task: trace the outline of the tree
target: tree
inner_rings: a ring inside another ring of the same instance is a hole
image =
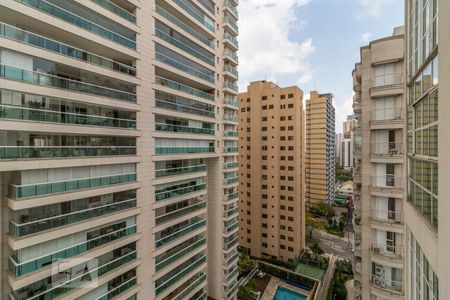
[[[335,211],[333,207],[330,204],[322,202],[323,203],[319,203],[312,206],[310,210],[311,214],[315,216],[323,217],[328,218],[326,219],[333,218],[335,215]]]
[[[312,240],[313,236],[312,237],[313,231],[314,229],[323,230],[327,229],[326,228],[326,223],[324,223],[324,220],[315,218],[309,213],[307,213],[305,218],[306,228],[307,232],[308,230],[308,234],[309,240]]]
[[[316,254],[321,255],[324,253],[323,249],[320,247],[318,242],[316,241],[311,247],[311,251]]]
[[[256,261],[250,258],[250,256],[243,254],[240,258],[237,264],[239,269],[239,272],[241,276],[245,276],[249,274],[255,267],[256,265]]]
[[[243,300],[253,299],[254,297],[252,291],[256,289],[257,285],[253,280],[251,280],[245,285],[240,287],[237,294],[238,299]]]

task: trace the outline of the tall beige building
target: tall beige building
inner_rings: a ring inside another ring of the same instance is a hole
[[[303,92],[297,87],[281,88],[272,82],[258,81],[252,83],[247,87],[247,91],[239,94],[239,183],[239,220],[240,224],[239,239],[239,245],[249,250],[252,256],[267,258],[275,258],[287,261],[291,261],[300,254],[304,246],[304,165],[303,161],[304,141],[304,116],[302,104]]]
[[[1,241],[1,299],[207,299],[232,299],[237,289],[237,135],[237,85],[237,0],[155,0],[1,0],[0,6],[0,179],[2,228]]]
[[[306,100],[306,141],[305,172],[306,190],[305,194],[306,200],[306,206],[309,207],[314,204],[324,202],[333,203],[335,194],[335,145],[336,141],[335,136],[335,109],[332,102],[333,94],[321,94],[314,91],[310,93],[310,99]]]
[[[404,92],[404,27],[395,28],[392,36],[373,41],[360,49],[361,61],[357,63],[353,75],[354,101],[353,106],[359,125],[355,129],[354,157],[356,162],[354,172],[354,209],[353,222],[355,234],[354,245],[355,299],[387,300],[394,299],[404,299],[405,289],[405,247],[403,210],[405,159],[403,138],[405,134],[403,105],[405,101]]]

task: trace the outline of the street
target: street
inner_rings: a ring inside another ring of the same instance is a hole
[[[320,240],[320,246],[325,253],[330,253],[340,258],[348,260],[353,260],[353,254],[351,250],[351,244],[348,239],[348,237],[342,238],[327,233],[316,229],[313,232],[313,237]],[[346,231],[346,237],[348,234]]]

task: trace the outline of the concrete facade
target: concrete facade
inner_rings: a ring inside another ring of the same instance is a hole
[[[240,194],[239,207],[239,219],[240,223],[239,240],[239,246],[249,249],[251,255],[256,257],[281,259],[286,261],[295,259],[303,249],[305,244],[304,201],[304,115],[302,102],[303,92],[297,87],[291,87],[281,88],[272,82],[258,81],[252,83],[247,87],[247,91],[239,94],[240,109],[239,114],[239,190]]]

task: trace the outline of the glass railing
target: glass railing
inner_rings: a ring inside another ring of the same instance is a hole
[[[206,208],[206,202],[200,202],[169,213],[160,216],[156,216],[156,225],[169,221],[181,216],[186,215],[192,212],[193,212]]]
[[[228,65],[225,65],[224,69],[225,71],[230,73],[234,75],[236,77],[238,77],[238,73],[237,69],[232,67]]]
[[[228,265],[232,262],[235,261],[239,256],[240,254],[237,250],[236,252],[230,255],[226,260],[226,264]]]
[[[182,278],[195,269],[201,265],[206,262],[206,255],[202,255],[202,256],[186,267],[178,272],[174,276],[167,280],[156,288],[156,292],[157,296],[159,294],[177,282]]]
[[[126,291],[137,284],[137,277],[133,277],[133,278],[126,281],[115,287],[100,297],[99,297],[94,300],[110,300]]]
[[[121,229],[92,239],[52,253],[28,261],[22,262],[18,261],[15,257],[10,257],[9,262],[9,270],[14,276],[19,277],[38,270],[49,265],[50,264],[57,261],[71,258],[111,242],[136,233],[138,227],[134,225],[127,228]]]
[[[234,199],[238,198],[239,192],[235,191],[237,192],[234,192],[230,194],[227,195],[227,200],[230,201]]]
[[[225,84],[225,88],[231,89],[232,90],[236,92],[238,92],[238,86],[235,84],[228,81],[226,81]]]
[[[15,106],[0,105],[0,119],[24,120],[29,121],[43,122],[63,124],[71,124],[93,126],[109,127],[131,129],[136,129],[136,121],[134,120],[114,118],[100,116],[80,114],[38,109],[26,108]]]
[[[160,107],[165,109],[193,114],[198,115],[210,117],[214,118],[216,116],[215,115],[214,111],[211,111],[195,108],[191,106],[178,103],[174,102],[164,101],[165,100],[156,99],[156,107]]]
[[[160,177],[177,175],[182,174],[188,173],[201,172],[206,171],[206,165],[198,165],[196,166],[190,166],[175,168],[168,169],[156,170],[156,177]]]
[[[392,189],[392,188],[399,189],[403,187],[403,182],[402,177],[395,177],[395,175],[387,175],[383,176],[372,176],[372,184],[374,187]]]
[[[213,66],[215,66],[215,62],[213,58],[210,58],[197,51],[184,43],[180,41],[160,30],[156,29],[156,36],[183,50],[201,60]]]
[[[228,49],[225,49],[225,55],[232,59],[233,60],[237,62],[238,61],[238,57],[237,53],[232,51]]]
[[[96,24],[75,14],[61,8],[44,0],[14,0],[16,1],[35,8],[36,9],[53,16],[64,21],[73,25],[84,29],[92,33],[107,39],[125,46],[129,48],[136,49],[136,42],[111,31]]]
[[[214,129],[206,128],[190,127],[186,126],[167,124],[157,123],[155,125],[157,131],[179,132],[187,133],[200,134],[205,134],[212,135],[216,134]]]
[[[238,213],[239,212],[239,208],[237,207],[230,209],[224,212],[224,217],[227,218]]]
[[[237,48],[238,48],[239,44],[238,45],[238,40],[233,35],[227,31],[226,30],[225,35],[226,40],[227,40],[233,45]]]
[[[226,0],[226,7],[230,9],[230,11],[236,15],[237,17],[238,15],[238,11],[236,7],[228,0],[227,2]]]
[[[227,97],[225,100],[225,104],[230,105],[235,107],[239,107],[239,102],[236,100],[232,98]]]
[[[191,95],[203,98],[209,100],[214,101],[214,95],[208,93],[188,86],[159,76],[155,76],[156,82],[158,84],[169,87],[170,88],[179,91],[190,94]]]
[[[156,271],[158,271],[176,261],[187,254],[192,252],[193,250],[198,248],[203,245],[206,244],[206,237],[201,237],[203,238],[190,245],[186,247],[180,251],[167,258],[160,262],[156,264]]]
[[[205,153],[214,153],[216,148],[212,147],[156,147],[156,154],[158,155],[179,154],[186,154]]]
[[[236,21],[232,18],[228,16],[226,16],[225,19],[225,23],[230,24],[231,27],[237,32],[238,32],[238,26]]]
[[[376,286],[380,288],[394,292],[401,293],[403,290],[403,285],[401,281],[396,281],[372,274],[371,279],[371,283]]]
[[[123,174],[99,177],[77,179],[62,181],[49,182],[32,184],[18,185],[10,184],[8,196],[14,199],[19,199],[33,197],[79,190],[99,187],[136,181],[136,173],[130,173],[128,174]]]
[[[160,201],[175,197],[186,194],[191,193],[192,193],[206,189],[206,185],[207,184],[204,183],[193,186],[190,186],[177,189],[168,191],[160,192],[156,191],[155,196],[156,201]]]
[[[228,162],[230,163],[225,163],[224,165],[224,169],[229,169],[238,168],[239,165],[238,162]]]
[[[202,35],[190,27],[167,11],[158,5],[156,3],[156,12],[170,21],[175,24],[194,37],[212,49],[214,49],[214,42],[206,38]]]
[[[224,152],[227,153],[234,153],[238,152],[238,147],[224,147]]]
[[[238,274],[239,271],[237,267],[236,267],[227,275],[226,280],[227,282]]]
[[[42,158],[52,158],[85,157],[108,156],[136,155],[136,147],[116,146],[89,146],[85,147],[69,146],[22,146],[18,147],[14,146],[7,146],[5,147],[0,147],[0,159],[19,159]]]
[[[227,178],[224,180],[224,184],[227,185],[238,183],[238,177],[233,177],[231,178]]]
[[[225,233],[229,233],[231,232],[239,226],[239,221],[235,220],[237,221],[235,221],[224,229]]]
[[[121,91],[107,88],[91,84],[56,76],[21,69],[9,66],[0,65],[0,77],[8,79],[20,81],[32,84],[68,90],[88,94],[116,99],[125,101],[136,102],[136,94]]]
[[[232,238],[227,241],[228,239],[223,241],[225,242],[224,246],[224,250],[228,250],[235,246],[238,242],[238,237],[237,235],[233,236],[232,234]]]
[[[238,137],[238,132],[236,131],[225,131],[224,133],[224,137]]]
[[[110,59],[81,50],[68,45],[47,38],[18,28],[4,23],[0,23],[0,36],[27,44],[37,47],[79,60],[115,71],[127,74],[132,76],[136,76],[136,69],[128,65],[114,61]]]
[[[371,143],[371,154],[378,155],[396,155],[403,154],[404,150],[403,148],[403,144],[400,142],[375,142]]]
[[[206,220],[201,220],[199,221],[173,233],[160,239],[156,241],[156,247],[158,248],[170,242],[179,238],[179,237],[187,235],[187,234],[205,226],[206,226]]]
[[[193,300],[206,300],[207,298],[207,294],[205,290],[203,290],[199,291],[196,295],[195,294]]]
[[[238,122],[238,117],[235,115],[224,115],[224,120],[228,121],[237,122]]]
[[[86,285],[86,281],[81,279],[88,277],[99,277],[108,273],[136,259],[137,257],[137,252],[133,251],[113,260],[109,261],[101,266],[92,269],[85,272],[80,272],[73,277],[70,277],[70,279],[64,282],[54,282],[53,284],[49,284],[44,288],[42,292],[36,292],[29,297],[23,293],[19,294],[17,292],[13,292],[10,294],[14,299],[19,300],[29,300],[48,299],[50,300],[55,299],[75,289],[81,288]]]
[[[136,23],[136,16],[128,11],[108,0],[91,0],[104,8],[125,19],[133,23]]]
[[[239,286],[239,282],[238,281],[233,285],[232,285],[227,294],[227,297],[230,298],[231,298],[231,297],[236,291]]]
[[[212,1],[208,0],[196,0],[204,7],[202,8],[206,8],[210,13],[214,15],[215,14],[214,7],[214,3],[213,5]]]
[[[194,5],[189,2],[191,1],[181,0],[174,0],[174,2],[190,15],[200,22],[202,24],[208,29],[214,33],[215,29],[214,22],[210,19],[204,14],[199,11]]]
[[[169,65],[179,70],[187,73],[193,76],[209,82],[214,83],[215,81],[214,77],[194,69],[185,64],[159,53],[156,53],[155,56],[156,60],[168,65]]]
[[[18,224],[11,220],[9,223],[9,233],[13,236],[20,237],[56,228],[91,219],[100,217],[132,208],[136,207],[136,199],[130,199],[125,201],[109,203],[109,204],[78,211],[68,214],[61,215],[49,218],[36,220],[28,223]]]
[[[189,294],[204,282],[205,282],[206,278],[206,274],[202,273],[198,279],[197,279],[193,282],[186,288],[176,295],[172,300],[183,300]]]

